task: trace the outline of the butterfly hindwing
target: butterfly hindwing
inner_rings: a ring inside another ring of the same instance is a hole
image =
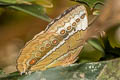
[[[19,57],[18,58],[17,62],[18,66],[17,67],[20,72],[33,71],[40,70],[44,70],[51,67],[60,66],[64,65],[64,66],[72,63],[76,60],[77,60],[78,55],[82,48],[82,46],[84,42],[83,38],[85,33],[86,33],[86,29],[88,25],[87,13],[86,8],[82,5],[77,5],[67,10],[62,14],[51,22],[47,27],[45,31],[40,33],[36,36],[30,41],[26,44],[26,45],[21,51],[21,53]]]

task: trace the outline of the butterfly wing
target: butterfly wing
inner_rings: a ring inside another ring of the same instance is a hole
[[[50,41],[49,40],[50,36],[51,37],[56,35],[53,33],[48,33],[50,34],[42,32],[40,34],[35,36],[31,41],[29,41],[21,51],[19,56],[17,60],[17,69],[22,73],[24,73],[29,70],[29,68],[35,64],[39,59],[45,55],[46,55],[47,52],[55,46],[51,45]]]
[[[37,64],[32,66],[30,70],[31,71],[40,70],[44,70],[48,68],[53,67],[60,65],[67,65],[73,63],[76,59],[82,47],[82,45],[84,41],[84,40],[81,39],[83,38],[85,33],[86,33],[85,29],[87,28],[88,24],[87,14],[86,10],[84,6],[79,6],[73,10],[67,15],[66,15],[57,22],[50,27],[47,32],[50,32],[55,31],[58,35],[59,33],[59,37],[62,36],[62,39],[57,38],[60,40],[61,40],[57,46],[49,52],[44,56],[44,59],[39,60]],[[67,27],[68,27],[71,26],[72,28],[72,29],[67,31]],[[63,32],[65,34],[61,34],[63,33],[59,31],[63,31],[62,30],[65,30],[65,33]],[[67,59],[68,63],[63,60]],[[75,25],[72,23],[76,22],[76,24]],[[52,27],[55,26],[56,26],[56,29]],[[72,55],[73,56],[72,61],[71,59]],[[71,57],[68,56],[70,56],[71,54]],[[72,50],[74,51],[71,51]],[[61,63],[62,62],[64,63]]]
[[[40,70],[44,70],[48,68],[53,67],[60,65],[67,65],[73,63],[78,55],[82,47],[81,47],[84,40],[82,40],[86,31],[86,29],[88,25],[87,13],[86,9],[83,5],[79,6],[77,5],[67,10],[61,15],[51,22],[46,29],[45,32],[39,34],[30,41],[21,52],[21,54],[18,59],[17,61],[18,65],[18,67],[17,67],[20,72],[33,71]],[[64,62],[65,59],[65,63],[60,63],[63,62]]]

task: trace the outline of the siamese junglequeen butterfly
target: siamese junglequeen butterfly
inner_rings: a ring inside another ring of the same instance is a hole
[[[70,8],[68,9],[63,13],[55,19],[48,25],[46,29],[38,34],[30,41],[29,41],[21,51],[19,56],[17,60],[17,68],[19,72],[23,73],[27,72],[31,72],[39,70],[45,70],[48,68],[59,66],[65,66],[69,64],[74,63],[78,58],[78,56],[83,46],[84,40],[81,39],[83,38],[85,33],[88,26],[88,21],[86,8],[82,5],[77,5]]]

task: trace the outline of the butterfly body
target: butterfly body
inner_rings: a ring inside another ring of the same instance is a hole
[[[86,33],[86,29],[88,25],[87,15],[86,8],[82,5],[83,6],[79,6],[77,5],[67,10],[61,15],[51,22],[46,29],[46,30],[38,34],[30,41],[26,44],[25,49],[24,47],[21,51],[21,53],[17,61],[18,65],[17,67],[20,72],[33,71],[40,70],[44,70],[48,68],[59,66],[62,66],[67,65],[73,63],[77,60],[78,55],[80,52],[82,48],[82,46],[84,42],[85,41],[81,39],[83,38],[85,33]]]

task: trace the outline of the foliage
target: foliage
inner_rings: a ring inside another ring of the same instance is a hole
[[[98,4],[102,4],[103,5],[105,1],[106,0],[72,0],[75,1],[86,4],[87,5],[92,9],[95,8],[96,5]]]
[[[95,79],[100,80],[119,80],[120,78],[119,79],[120,74],[120,70],[119,69],[120,65],[119,61],[120,63],[120,58],[117,59],[108,61],[98,62],[89,63],[75,64],[71,64],[70,66],[64,67],[58,67],[49,69],[45,71],[40,71],[34,72],[30,74],[26,75],[21,75],[23,76],[19,75],[19,73],[17,72],[13,73],[5,77],[1,78],[1,80],[97,80]]]
[[[2,74],[5,75],[1,77],[1,80],[40,80],[97,80],[95,79],[101,80],[105,80],[109,79],[114,80],[119,80],[119,72],[120,63],[119,65],[120,59],[115,59],[113,58],[118,58],[120,55],[120,42],[116,40],[113,36],[115,35],[115,31],[119,28],[119,24],[118,27],[113,29],[110,29],[107,33],[106,35],[98,37],[99,38],[93,38],[89,40],[88,41],[84,46],[84,47],[79,56],[80,56],[79,60],[75,63],[77,64],[71,64],[70,66],[64,67],[58,67],[49,69],[44,71],[40,71],[34,72],[30,74],[25,75],[21,75],[17,72],[12,73],[7,75],[6,74]],[[49,22],[51,19],[47,16],[45,11],[44,9],[49,7],[49,8],[53,7],[53,4],[48,0],[44,1],[44,0],[22,0],[0,0],[0,3],[5,6],[18,10],[19,10],[32,15],[36,17]],[[83,4],[83,3],[87,4],[88,7],[89,5],[90,11],[100,11],[100,10],[103,5],[104,4],[105,0],[72,0]],[[95,14],[99,15],[101,13],[97,12]],[[102,6],[98,6],[99,2]],[[115,74],[111,76],[110,76],[111,74]],[[109,61],[104,61],[104,60],[108,60]],[[112,59],[114,60],[109,60]],[[99,62],[94,62],[97,61]]]
[[[20,0],[0,0],[1,7],[2,6],[8,6],[8,7],[16,9],[24,12],[32,15],[44,20],[49,22],[52,20],[46,15],[45,8],[43,6],[37,4],[29,3],[34,0],[24,0],[26,1],[22,0],[20,2],[16,2]],[[38,3],[40,4],[42,2]],[[44,4],[43,3],[43,5],[44,5]]]
[[[20,5],[16,6],[18,5],[14,6],[9,6],[12,8],[22,11],[37,17],[44,20],[49,22],[50,21],[52,20],[45,14],[45,11],[43,7],[39,5],[24,5],[18,6]]]
[[[116,47],[120,48],[120,41],[118,41],[117,36],[118,35],[120,35],[116,33],[116,30],[120,28],[119,24],[117,27],[114,27],[108,31],[107,30],[108,39],[110,42],[111,47],[115,48]]]

